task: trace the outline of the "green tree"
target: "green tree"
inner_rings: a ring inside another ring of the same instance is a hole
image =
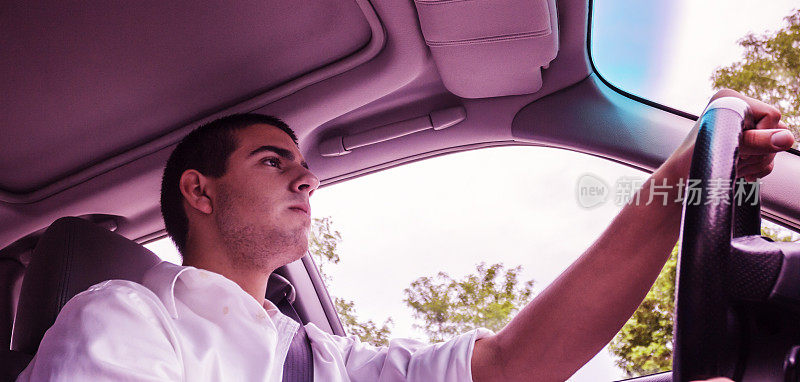
[[[761,235],[769,238],[777,242],[796,242],[800,240],[796,236],[793,232],[786,229],[778,228],[773,228],[763,225],[762,224],[761,231]]]
[[[776,32],[757,35],[750,33],[738,42],[744,49],[743,58],[729,66],[716,69],[711,78],[714,89],[729,88],[778,107],[782,113],[782,119],[794,133],[796,140],[800,140],[800,9],[785,18],[786,25]],[[799,147],[796,141],[794,148]]]
[[[330,277],[325,271],[328,265],[339,263],[340,257],[337,251],[338,245],[342,240],[340,232],[332,228],[332,219],[328,217],[313,219],[309,233],[309,251],[317,260],[316,264],[322,277],[325,282],[330,282]],[[372,320],[361,321],[357,316],[354,302],[346,299],[336,297],[333,302],[347,333],[355,335],[362,341],[377,346],[387,345],[391,335],[391,325],[393,321],[389,317],[380,327]]]
[[[639,307],[610,343],[609,350],[616,359],[616,364],[630,376],[640,376],[670,370],[672,365],[674,304],[677,258],[680,244],[676,244],[672,251],[670,256],[654,284]],[[789,230],[762,225],[761,230],[762,236],[768,237],[775,241],[798,241],[794,234]]]
[[[337,250],[338,245],[342,240],[340,232],[332,228],[332,221],[330,217],[323,218],[313,218],[309,234],[309,251],[313,257],[317,258],[316,264],[322,277],[326,282],[330,282],[330,277],[325,271],[327,264],[337,264],[340,260]]]
[[[519,284],[519,275],[522,270],[521,266],[505,270],[502,263],[494,264],[487,267],[485,263],[481,263],[476,266],[476,272],[458,280],[453,279],[446,273],[440,272],[434,277],[421,277],[416,280],[406,289],[404,302],[412,309],[414,318],[422,322],[413,325],[424,330],[431,342],[439,342],[476,327],[483,327],[498,331],[505,326],[517,311],[530,301],[534,293],[532,280]]]
[[[380,327],[372,320],[360,321],[355,313],[354,302],[335,297],[334,302],[343,325],[349,334],[355,335],[363,342],[371,344],[375,346],[386,346],[391,338],[391,325],[394,321],[389,317]]]
[[[609,350],[616,359],[616,364],[630,376],[646,375],[671,369],[673,342],[673,320],[676,270],[679,244],[675,245],[670,256],[654,284],[639,307],[610,343]]]

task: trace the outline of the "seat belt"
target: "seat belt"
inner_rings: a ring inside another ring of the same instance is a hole
[[[300,318],[293,306],[292,306],[295,296],[294,288],[286,279],[279,275],[273,273],[269,279],[267,290],[267,299],[274,303],[281,313],[291,318],[300,324],[298,329],[291,341],[284,364],[282,382],[313,382],[313,359],[310,341]]]

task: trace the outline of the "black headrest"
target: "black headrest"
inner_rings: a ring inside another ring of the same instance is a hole
[[[142,246],[108,230],[83,219],[72,217],[66,217],[55,221],[41,237],[32,255],[22,283],[15,321],[11,348],[29,354],[35,353],[45,332],[54,322],[62,307],[75,295],[100,282],[112,279],[120,279],[140,282],[145,272],[161,261],[157,256]]]

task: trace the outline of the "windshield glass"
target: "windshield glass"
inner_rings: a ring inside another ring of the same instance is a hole
[[[595,0],[592,5],[591,50],[592,60],[599,74],[613,85],[631,94],[692,114],[699,115],[707,101],[718,88],[730,88],[778,106],[783,110],[783,119],[793,130],[796,140],[800,139],[800,57],[800,4],[795,0],[778,0],[766,2],[719,0],[708,1],[670,0],[643,1],[633,0]]]

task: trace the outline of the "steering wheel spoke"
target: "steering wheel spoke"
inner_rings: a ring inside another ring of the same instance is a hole
[[[760,302],[767,301],[776,285],[783,263],[784,257],[780,249],[771,241],[760,236],[753,235],[735,238],[731,242],[731,251],[727,265],[727,276],[726,285],[729,298],[734,301],[749,301]]]

